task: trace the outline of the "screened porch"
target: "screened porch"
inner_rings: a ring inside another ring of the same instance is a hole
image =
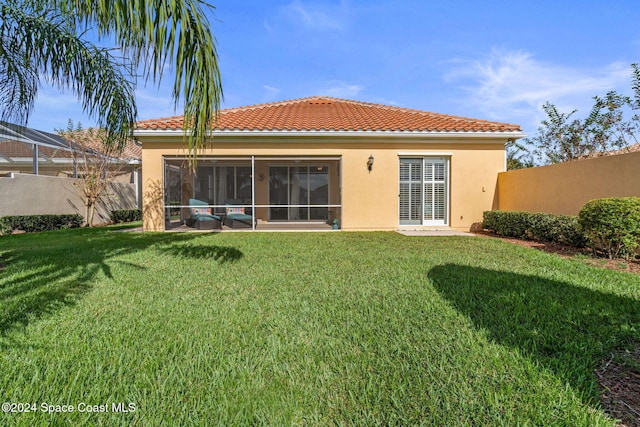
[[[168,157],[164,157],[164,195],[163,206],[165,218],[165,230],[185,229],[257,230],[330,229],[339,228],[341,223],[341,191],[340,172],[341,162],[339,157],[199,157],[194,171],[186,158]]]

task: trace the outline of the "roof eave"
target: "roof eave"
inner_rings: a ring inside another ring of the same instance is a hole
[[[296,136],[321,137],[333,136],[346,137],[386,138],[393,137],[418,138],[445,138],[458,139],[462,138],[483,139],[519,139],[528,136],[520,131],[371,131],[367,130],[357,131],[329,130],[215,130],[212,134],[213,137],[218,136],[255,136],[284,137]],[[134,136],[139,137],[164,136],[184,136],[184,131],[181,129],[147,129],[134,131]]]

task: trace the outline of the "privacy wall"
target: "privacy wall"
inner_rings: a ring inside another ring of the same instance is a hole
[[[584,204],[593,199],[608,197],[617,197],[640,196],[640,152],[623,154],[575,161],[540,167],[498,173],[497,193],[494,202],[494,209],[515,211],[544,212],[558,214],[577,215]]]
[[[73,185],[74,179],[57,177],[31,175],[27,174],[12,174],[8,177],[0,177],[0,217],[14,215],[57,214],[76,214],[85,215],[85,208],[83,200],[80,196],[77,188]],[[94,225],[109,223],[111,210],[124,209],[134,209],[138,207],[135,185],[127,183],[112,183],[109,191],[109,195],[103,203],[98,204],[94,218]]]

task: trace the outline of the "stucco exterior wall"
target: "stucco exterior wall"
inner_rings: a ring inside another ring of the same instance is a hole
[[[73,184],[75,179],[24,174],[14,174],[7,177],[0,177],[0,216],[48,214],[76,214],[85,215],[85,208],[83,200],[78,194],[78,190]],[[110,210],[125,209],[134,209],[138,207],[135,188],[134,184],[124,183],[112,183],[109,190],[111,196],[105,201],[97,205],[94,217],[94,225],[102,224],[110,222]]]
[[[222,137],[215,139],[212,148],[202,151],[199,156],[321,156],[341,158],[340,170],[331,171],[340,177],[342,211],[341,228],[345,230],[398,230],[399,157],[446,156],[450,159],[450,204],[449,227],[466,231],[482,220],[482,211],[491,209],[495,195],[497,173],[504,170],[505,161],[504,140],[484,140],[478,143],[462,140],[405,140],[392,138],[371,140],[364,139],[293,139],[261,138],[260,143],[250,139]],[[181,139],[176,137],[163,138],[139,137],[143,147],[142,162],[144,166],[142,176],[144,229],[150,231],[160,231],[164,229],[164,215],[162,210],[163,188],[163,156],[186,156]],[[266,194],[266,183],[256,182],[256,194]],[[371,173],[367,168],[367,161],[370,155],[374,156],[374,164]],[[256,174],[266,174],[266,170],[256,169]]]
[[[640,196],[640,152],[575,161],[540,167],[504,172],[498,175],[497,209],[536,212],[544,212],[569,215],[577,215],[584,204],[593,199],[607,197],[617,197]]]

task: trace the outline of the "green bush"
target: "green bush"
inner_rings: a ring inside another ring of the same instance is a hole
[[[556,215],[555,217],[553,229],[557,236],[554,241],[574,246],[580,248],[587,246],[587,239],[582,229],[579,224],[578,218],[577,216],[563,215]]]
[[[546,213],[535,213],[515,211],[485,211],[483,215],[483,228],[502,236],[546,242],[552,242],[572,245],[578,247],[583,247],[586,243],[586,239],[579,226],[577,216],[557,215]]]
[[[485,211],[483,215],[483,228],[492,231],[501,236],[509,237],[526,238],[526,212],[508,211]]]
[[[76,214],[62,214],[60,215],[38,215],[10,216],[0,217],[0,234],[10,234],[16,230],[21,230],[27,232],[37,232],[46,231],[69,228],[77,228],[82,226],[83,222],[83,216]]]
[[[112,210],[110,214],[111,221],[114,223],[126,223],[130,222],[139,221],[142,219],[142,213],[141,209],[128,209],[126,210]]]
[[[608,198],[596,199],[589,202],[582,208],[579,214],[579,223],[588,239],[589,245],[595,253],[600,252],[610,258],[622,257],[627,258],[634,255],[636,250],[640,244],[640,197],[626,197],[624,198]]]

